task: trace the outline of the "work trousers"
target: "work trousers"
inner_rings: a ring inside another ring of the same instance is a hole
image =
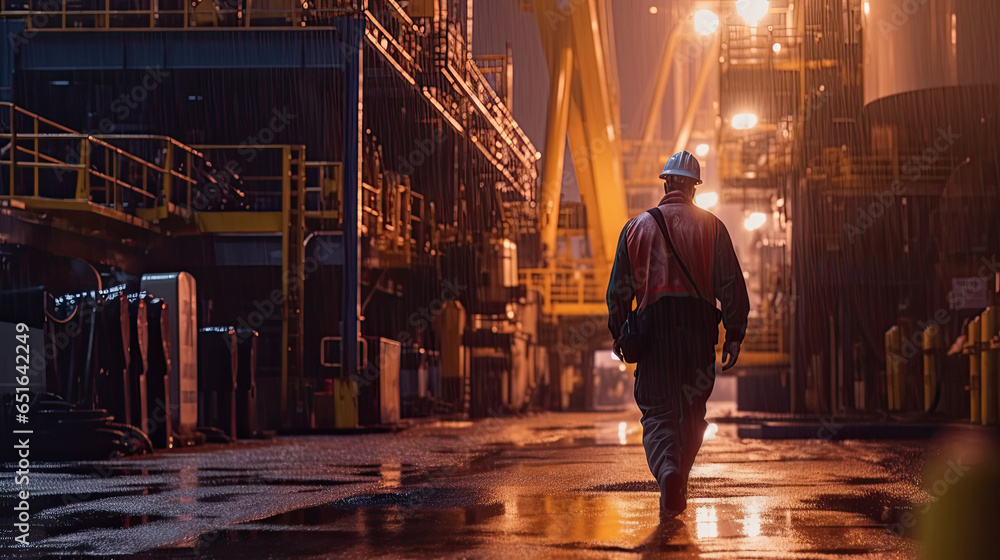
[[[700,448],[707,425],[705,421],[706,403],[714,386],[715,376],[715,346],[718,335],[718,311],[703,300],[691,298],[662,298],[645,310],[652,314],[648,323],[651,333],[648,349],[636,364],[634,397],[642,413],[643,442],[650,471],[660,484],[672,472],[679,472],[685,485],[696,455]]]

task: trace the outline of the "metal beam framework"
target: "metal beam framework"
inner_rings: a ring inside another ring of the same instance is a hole
[[[561,7],[555,0],[539,0],[535,2],[536,16],[550,62],[550,72],[559,75],[563,49],[572,49],[574,65],[569,90],[571,94],[567,131],[582,198],[587,207],[588,233],[592,253],[601,276],[610,271],[620,230],[628,219],[623,174],[621,140],[617,116],[617,103],[609,77],[615,75],[615,61],[608,54],[604,37],[608,34],[605,0],[588,0]],[[546,167],[546,177],[561,176],[562,170],[556,161]],[[564,137],[557,136],[545,144],[556,146]],[[552,126],[546,134],[557,135],[562,131]],[[559,106],[564,100],[550,100],[549,107]],[[565,95],[558,87],[549,96]],[[545,156],[553,158],[553,151]]]

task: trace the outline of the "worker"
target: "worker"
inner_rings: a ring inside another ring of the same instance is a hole
[[[661,518],[673,518],[686,508],[687,478],[708,426],[705,421],[706,403],[715,382],[715,353],[720,317],[727,331],[722,353],[725,371],[736,363],[746,331],[749,303],[745,281],[728,232],[720,219],[693,204],[696,185],[701,184],[700,165],[693,154],[683,151],[671,157],[660,175],[666,192],[657,207],[628,221],[621,231],[607,293],[609,328],[615,340],[615,353],[622,358],[621,333],[632,308],[633,299],[638,303],[635,312],[646,338],[636,361],[634,397],[642,413],[643,441],[649,468],[659,484]],[[716,298],[722,303],[722,313],[716,308]]]

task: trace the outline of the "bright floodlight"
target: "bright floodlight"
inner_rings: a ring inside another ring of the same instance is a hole
[[[732,127],[737,130],[748,130],[754,128],[758,123],[758,118],[756,114],[752,113],[741,113],[733,116],[731,120]]]
[[[756,27],[760,19],[767,15],[769,8],[769,4],[768,0],[736,0],[736,8],[737,12],[749,26]]]
[[[710,35],[718,29],[719,25],[719,16],[710,10],[703,9],[695,12],[694,15],[694,25],[696,32],[705,36]]]
[[[749,231],[753,231],[758,229],[764,225],[766,221],[766,215],[761,212],[752,212],[746,219],[744,223],[745,229]]]
[[[703,143],[696,146],[695,150],[697,157],[706,157],[710,150],[710,146],[706,143]]]
[[[716,192],[706,192],[695,195],[695,205],[706,210],[710,209],[718,204],[719,200],[719,194]]]
[[[773,44],[772,49],[775,54],[780,53],[782,46],[781,44],[777,42]]]

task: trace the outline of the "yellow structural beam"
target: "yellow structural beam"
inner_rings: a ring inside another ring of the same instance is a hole
[[[565,145],[569,119],[571,95],[571,83],[573,71],[573,50],[566,45],[562,45],[558,52],[556,66],[551,71],[547,121],[547,133],[545,141],[545,154],[539,216],[541,224],[541,240],[547,266],[552,264],[556,252],[562,183],[565,161]]]
[[[194,214],[199,233],[277,233],[283,231],[282,224],[282,212],[199,212]]]
[[[35,212],[48,212],[59,213],[64,212],[87,213],[119,221],[130,225],[147,229],[156,229],[151,223],[137,216],[130,215],[113,208],[94,203],[85,199],[57,199],[37,197],[10,197],[12,206]]]
[[[564,7],[554,0],[537,0],[534,5],[540,31],[550,62],[550,71],[558,74],[564,48],[572,49],[574,65],[569,90],[571,97],[566,129],[582,198],[587,210],[589,239],[591,250],[600,275],[605,277],[610,270],[620,230],[628,219],[622,163],[622,146],[617,115],[617,106],[612,79],[616,75],[614,59],[608,53],[606,38],[608,31],[605,0],[583,0]],[[552,126],[547,133],[556,137],[547,139],[546,146],[558,146],[565,138]],[[566,101],[557,97],[565,94],[559,87],[549,92],[558,98],[549,101],[549,106],[563,107]]]
[[[713,69],[717,66],[720,48],[720,39],[712,36],[708,51],[705,56],[692,93],[676,138],[673,153],[677,153],[686,149],[693,129],[696,116],[701,104],[708,81],[712,74]]]
[[[665,44],[659,60],[659,66],[654,86],[653,95],[643,127],[642,139],[638,146],[638,153],[634,173],[643,168],[649,159],[649,152],[656,139],[656,134],[661,122],[661,117],[663,102],[671,71],[673,67],[676,50],[683,35],[683,26],[689,22],[685,19],[675,25]]]
[[[962,352],[969,356],[970,419],[972,423],[979,424],[983,417],[982,412],[980,364],[979,349],[981,328],[980,323],[980,318],[976,317],[967,325],[967,339]]]
[[[996,334],[998,325],[997,308],[990,306],[980,316],[980,341],[981,409],[981,424],[986,425],[997,424],[998,416],[997,390],[998,390],[996,349],[991,348],[991,340]]]
[[[588,0],[572,8],[573,43],[580,79],[575,80],[579,113],[571,111],[570,118],[578,117],[582,120],[579,127],[570,125],[570,132],[583,128],[583,137],[570,138],[570,144],[580,146],[573,149],[574,158],[583,156],[584,162],[576,163],[577,169],[589,163],[591,179],[589,184],[581,184],[581,196],[587,208],[588,223],[592,223],[591,230],[592,252],[599,265],[603,265],[610,271],[619,234],[628,218],[624,182],[620,134],[615,117],[617,104],[613,99],[608,77],[616,74],[612,67],[616,62],[606,56],[602,34],[606,32],[606,6],[604,0]]]

